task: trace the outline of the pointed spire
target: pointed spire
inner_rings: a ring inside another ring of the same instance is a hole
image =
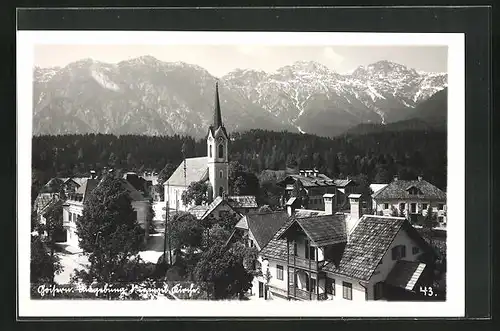
[[[218,86],[218,80],[216,80],[215,98],[214,113],[214,121],[213,123],[214,129],[218,129],[219,127],[223,126],[222,122],[222,118],[221,114],[219,97]]]

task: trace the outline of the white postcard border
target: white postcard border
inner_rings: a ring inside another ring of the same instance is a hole
[[[465,105],[465,53],[464,34],[353,33],[251,32],[211,32],[123,31],[17,31],[17,172],[18,285],[18,317],[38,316],[42,317],[111,316],[116,317],[145,316],[190,316],[209,317],[214,316],[325,317],[463,317],[465,313]],[[141,301],[69,300],[31,300],[29,281],[30,232],[31,162],[33,62],[35,44],[128,44],[139,45],[143,44],[186,45],[202,44],[289,45],[311,45],[322,46],[349,45],[448,46],[448,110],[454,116],[448,116],[448,185],[447,190],[448,206],[447,268],[447,302],[353,302],[342,300],[319,302],[260,301]]]

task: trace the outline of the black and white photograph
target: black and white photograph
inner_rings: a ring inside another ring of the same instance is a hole
[[[464,186],[463,182],[464,92],[464,37],[460,34],[321,33],[105,31],[18,31],[18,88],[25,92],[18,102],[18,118],[25,122],[18,129],[19,148],[26,151],[19,159],[19,281],[20,313],[48,316],[126,316],[128,311],[143,316],[226,315],[235,316],[413,316],[460,316],[464,309]]]

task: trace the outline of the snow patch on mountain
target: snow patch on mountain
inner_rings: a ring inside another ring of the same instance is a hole
[[[94,69],[95,70],[91,70],[91,75],[95,80],[97,82],[103,87],[110,90],[115,91],[120,91],[120,90],[119,86],[108,78],[105,74]]]

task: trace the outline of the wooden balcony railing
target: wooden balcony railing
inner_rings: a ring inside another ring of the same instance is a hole
[[[299,268],[305,269],[317,272],[320,269],[319,266],[321,262],[317,262],[314,260],[306,259],[301,257],[290,255],[289,258],[289,265],[292,266]]]
[[[317,300],[317,294],[306,290],[297,288],[293,286],[293,283],[291,283],[289,289],[289,296],[295,298],[302,300]]]

